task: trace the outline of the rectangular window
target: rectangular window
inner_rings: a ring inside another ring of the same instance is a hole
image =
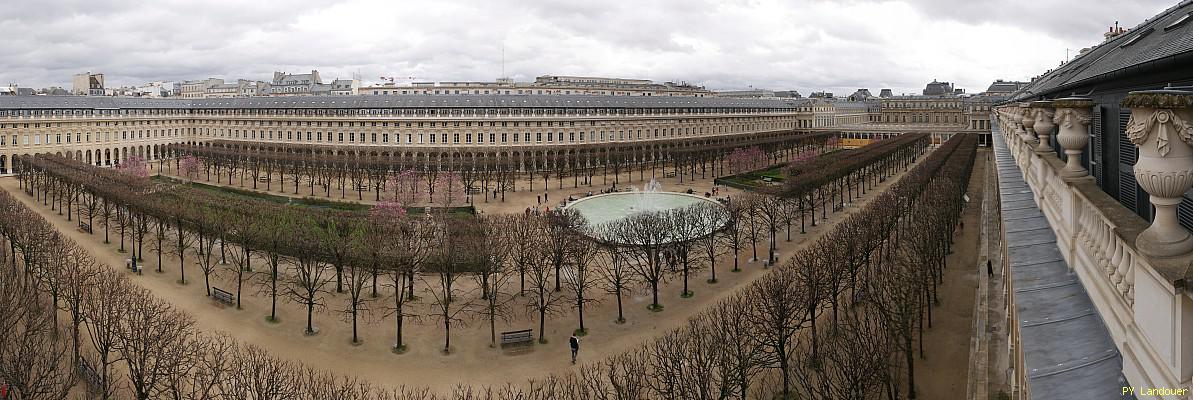
[[[431,134],[429,135],[430,139],[430,143],[436,143],[437,137],[437,135],[433,134]]]
[[[382,136],[383,143],[388,143],[389,141],[389,135],[388,133],[384,133]]]

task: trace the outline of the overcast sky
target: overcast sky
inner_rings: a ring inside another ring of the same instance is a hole
[[[422,81],[491,81],[502,75],[503,47],[505,75],[523,82],[543,74],[605,76],[691,82],[716,90],[755,88],[833,91],[845,96],[857,88],[892,88],[896,93],[917,92],[930,80],[951,81],[973,93],[984,90],[994,79],[1025,80],[1059,64],[1069,48],[1071,53],[1101,41],[1103,32],[1116,21],[1129,28],[1177,3],[1173,0],[915,0],[898,1],[650,0],[610,1],[586,0],[205,0],[3,0],[0,33],[0,85],[14,82],[23,87],[69,86],[72,74],[88,71],[105,73],[109,87],[159,80],[182,80],[212,77],[270,80],[273,71],[305,72],[317,68],[325,81],[359,74],[364,83],[376,83],[382,75]]]

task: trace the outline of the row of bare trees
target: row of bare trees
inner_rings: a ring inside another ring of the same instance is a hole
[[[837,144],[835,132],[779,137],[759,137],[744,143],[739,141],[724,145],[708,143],[686,143],[652,146],[587,145],[548,150],[525,147],[497,150],[445,148],[366,147],[215,141],[196,144],[171,144],[167,151],[178,155],[174,166],[177,174],[194,179],[201,177],[232,185],[234,178],[241,187],[248,178],[254,190],[263,182],[265,190],[272,190],[276,180],[279,191],[287,192],[287,184],[296,195],[304,185],[312,197],[319,186],[324,197],[331,197],[333,188],[338,189],[341,198],[346,198],[348,192],[356,192],[359,201],[367,191],[374,191],[374,200],[381,201],[389,181],[404,175],[414,178],[407,184],[414,203],[449,204],[452,199],[435,193],[457,185],[461,193],[467,188],[486,188],[480,193],[487,202],[495,190],[503,201],[507,191],[516,191],[518,178],[525,178],[529,190],[534,190],[536,177],[542,178],[542,189],[547,190],[551,176],[556,179],[558,188],[563,189],[565,179],[571,178],[573,187],[593,186],[597,174],[602,175],[604,186],[620,184],[623,174],[637,171],[639,181],[647,180],[659,174],[674,174],[680,178],[724,174],[726,163],[733,167],[732,150],[744,146],[760,149],[767,163],[775,164],[791,160],[810,149],[824,149]],[[200,162],[188,165],[183,162],[188,156]]]

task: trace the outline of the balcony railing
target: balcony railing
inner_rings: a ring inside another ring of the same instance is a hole
[[[1193,389],[1193,296],[1185,291],[1186,280],[1193,265],[1193,252],[1158,255],[1147,247],[1157,236],[1145,232],[1175,221],[1158,221],[1166,216],[1157,210],[1157,222],[1150,224],[1103,191],[1078,165],[1067,165],[1051,151],[1042,151],[1038,143],[1057,125],[1063,127],[1059,140],[1062,144],[1074,134],[1084,135],[1087,128],[1088,99],[1063,99],[1055,101],[1056,116],[1036,110],[1042,106],[1013,105],[1001,107],[996,114],[1002,134],[1016,163],[1056,236],[1057,245],[1070,269],[1080,280],[1122,356],[1123,374],[1132,386],[1148,388]],[[1166,206],[1158,196],[1170,192],[1183,193],[1188,187],[1163,188],[1164,193],[1153,187],[1152,199],[1158,210]],[[1153,145],[1149,138],[1165,134],[1159,131],[1154,135],[1137,129],[1131,135],[1140,147]],[[1173,251],[1171,246],[1181,246],[1180,234],[1184,230],[1176,225],[1181,231],[1166,231],[1157,235],[1176,235],[1173,240],[1163,242],[1160,252]],[[1193,157],[1172,163],[1176,176],[1193,168]],[[1164,112],[1163,108],[1133,108],[1133,119],[1153,118],[1147,113]],[[1082,142],[1070,140],[1069,159],[1079,159]],[[1160,147],[1180,145],[1180,138],[1173,132]],[[1048,118],[1040,132],[1033,132],[1034,118]],[[1178,178],[1158,178],[1165,185],[1180,186]],[[1148,129],[1165,129],[1156,122],[1148,125]],[[1164,176],[1169,170],[1162,171],[1142,172]],[[1187,390],[1183,395],[1163,398],[1190,398]],[[1144,165],[1135,168],[1138,175]],[[1179,155],[1179,149],[1168,154]]]

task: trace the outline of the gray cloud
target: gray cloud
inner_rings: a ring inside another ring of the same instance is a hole
[[[1105,0],[1063,1],[1004,0],[959,3],[945,0],[870,1],[780,0],[682,0],[636,1],[503,0],[470,2],[426,0],[268,0],[248,1],[10,0],[0,21],[0,83],[15,82],[23,86],[69,85],[71,74],[87,71],[106,73],[110,85],[131,85],[150,81],[198,79],[210,76],[268,80],[274,70],[298,72],[318,69],[326,79],[359,73],[366,82],[376,82],[379,76],[414,77],[418,80],[491,80],[501,75],[503,46],[506,75],[524,81],[543,74],[573,74],[683,80],[717,89],[756,87],[847,93],[859,87],[915,92],[932,79],[951,81],[978,92],[996,78],[1025,79],[1053,66],[1063,58],[1065,48],[1077,49],[1096,43],[1104,29],[1116,19],[1130,27],[1170,5],[1171,1],[1145,0],[1135,3]]]

